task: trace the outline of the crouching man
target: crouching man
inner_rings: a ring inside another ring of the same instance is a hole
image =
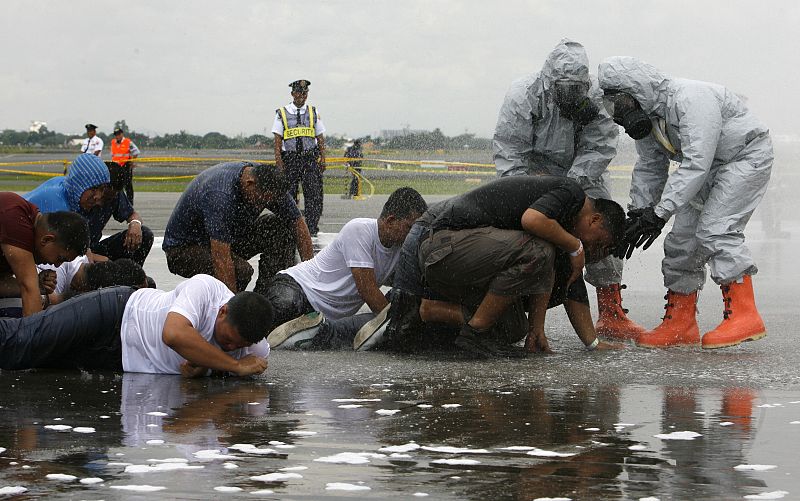
[[[179,284],[173,292],[125,287],[112,287],[80,295],[39,313],[20,319],[0,319],[0,369],[9,370],[36,368],[68,368],[122,370],[129,372],[181,374],[187,377],[196,377],[208,374],[210,370],[232,373],[239,376],[258,374],[266,370],[269,346],[265,338],[272,321],[272,307],[264,297],[252,292],[241,292],[235,295],[220,281],[208,275],[197,275]]]
[[[380,285],[390,285],[402,244],[415,220],[426,210],[427,206],[420,194],[412,188],[404,187],[391,193],[378,219],[358,218],[349,221],[342,229],[334,241],[313,258],[278,273],[267,288],[266,295],[275,309],[275,329],[268,338],[273,348],[350,348],[359,329],[371,320],[378,327],[388,308],[388,301],[380,289]],[[372,312],[355,315],[365,303]]]
[[[386,337],[395,348],[410,349],[402,343],[413,343],[421,322],[454,325],[461,329],[453,341],[459,347],[479,357],[525,355],[510,345],[527,337],[525,347],[527,352],[550,352],[544,328],[547,307],[562,303],[579,337],[589,350],[602,346],[593,327],[585,285],[581,277],[583,266],[608,256],[625,232],[624,210],[614,201],[588,198],[576,181],[552,176],[502,178],[434,206],[416,223],[404,245],[395,283],[399,290],[393,297]]]

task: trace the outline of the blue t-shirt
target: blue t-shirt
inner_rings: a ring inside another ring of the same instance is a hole
[[[91,212],[87,215],[81,211],[81,213],[86,219],[89,227],[90,235],[90,245],[94,245],[98,243],[102,237],[102,232],[109,220],[113,216],[115,220],[121,222],[127,220],[134,211],[134,209],[125,193],[119,192],[113,200],[98,207],[93,208]]]
[[[240,191],[240,179],[243,169],[254,164],[247,162],[231,162],[216,165],[204,171],[191,182],[180,198],[167,224],[162,248],[166,249],[191,244],[208,244],[211,239],[226,243],[232,243],[247,237],[255,220],[260,216],[262,209],[252,205],[243,198]],[[302,216],[291,195],[286,193],[281,196],[276,196],[265,207],[280,218],[294,222]]]

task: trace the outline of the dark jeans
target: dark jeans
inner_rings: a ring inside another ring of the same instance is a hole
[[[326,319],[321,326],[320,330],[314,339],[312,344],[311,349],[352,350],[354,338],[358,332],[366,323],[375,318],[375,313],[367,313],[357,314],[353,316],[340,319]]]
[[[393,287],[401,289],[413,295],[421,297],[425,296],[425,289],[422,282],[422,275],[419,263],[419,255],[420,242],[424,234],[430,231],[428,227],[417,221],[411,228],[402,245],[399,258],[394,271]]]
[[[351,174],[351,178],[348,191],[349,196],[353,197],[358,195],[359,176],[355,174]],[[353,170],[360,174],[363,169],[359,168],[353,167]]]
[[[317,163],[318,151],[315,149],[309,152],[301,154],[286,152],[281,153],[284,162],[286,176],[289,183],[289,192],[297,202],[298,198],[298,185],[302,183],[304,198],[304,215],[310,232],[313,236],[318,233],[318,227],[323,209],[323,174]]]
[[[115,188],[123,188],[129,201],[133,206],[134,196],[134,192],[132,178],[133,180],[133,170],[131,162],[127,162],[125,165],[121,165],[115,162],[107,162],[108,169],[117,171],[122,185]]]
[[[273,324],[270,329],[271,330],[289,321],[311,312],[315,311],[313,306],[309,303],[307,298],[301,287],[290,275],[279,273],[272,277],[267,286],[264,290],[257,290],[269,300],[273,307]]]
[[[135,251],[129,251],[124,245],[128,230],[121,231],[106,238],[91,246],[92,252],[105,256],[112,260],[127,258],[132,260],[142,267],[152,247],[154,240],[153,232],[147,226],[142,226],[142,240],[140,245]]]
[[[244,291],[251,280],[254,270],[247,260],[256,255],[260,255],[258,280],[255,286],[255,291],[263,293],[272,278],[278,271],[288,268],[294,264],[294,254],[297,246],[294,222],[287,222],[272,214],[265,214],[256,219],[253,225],[231,244],[238,291]],[[170,248],[165,250],[169,272],[188,278],[198,274],[214,275],[213,261],[209,242]]]
[[[20,319],[0,319],[0,368],[6,370],[17,370],[33,368],[69,368],[122,370],[120,327],[126,303],[135,289],[130,287],[110,287],[80,295],[38,313]]]

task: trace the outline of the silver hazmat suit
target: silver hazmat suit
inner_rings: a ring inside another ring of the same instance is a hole
[[[633,171],[631,191],[631,208],[654,207],[656,214],[666,220],[674,216],[673,227],[665,239],[665,255],[662,265],[665,286],[671,290],[685,294],[701,289],[706,279],[705,264],[710,264],[712,278],[717,284],[727,283],[757,272],[756,264],[744,243],[744,228],[767,189],[773,161],[773,151],[768,129],[756,119],[737,95],[721,85],[691,80],[668,77],[652,66],[633,57],[612,57],[600,63],[598,76],[601,88],[629,93],[655,123],[653,133],[636,142],[638,158]],[[680,164],[673,173],[669,173],[670,159]]]
[[[512,82],[501,107],[493,139],[494,162],[499,176],[545,173],[576,179],[589,197],[611,199],[607,167],[616,154],[619,130],[602,105],[602,93],[595,78],[589,74],[589,64],[585,49],[580,43],[563,38],[548,56],[541,71]],[[600,111],[599,116],[586,126],[578,127],[562,115],[555,101],[554,81],[572,80],[591,84],[589,96]],[[591,284],[597,287],[620,283],[622,272],[622,260],[612,257],[587,266],[585,278]]]

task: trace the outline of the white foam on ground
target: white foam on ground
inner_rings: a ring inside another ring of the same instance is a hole
[[[71,431],[78,433],[83,433],[88,434],[97,432],[95,431],[97,430],[93,427],[76,427]]]
[[[102,415],[98,417],[101,419],[110,419],[110,416],[106,415]]]
[[[164,440],[158,439],[152,439],[146,441],[146,444],[151,445],[158,445],[163,444],[166,442]]]
[[[168,414],[163,412],[157,411],[152,411],[145,414],[152,416],[163,417],[168,416]]]
[[[562,453],[554,451],[544,450],[536,448],[526,453],[529,455],[539,457],[568,457],[575,456],[575,453]]]
[[[131,464],[133,463],[123,462],[109,462],[105,464],[107,465],[105,466],[121,466],[125,467],[133,465]]]
[[[614,423],[613,426],[618,427],[627,427],[636,426],[636,424],[632,423]]]
[[[262,490],[251,491],[250,494],[257,495],[269,495],[274,493],[274,491],[266,489],[262,489]]]
[[[304,477],[297,473],[270,473],[265,475],[253,476],[249,477],[251,480],[265,482],[283,482],[294,479],[300,479]]]
[[[438,459],[430,462],[433,464],[462,465],[475,465],[480,464],[480,461],[471,459]]]
[[[754,500],[768,500],[781,499],[786,496],[790,492],[778,490],[780,491],[774,491],[751,495],[745,495],[744,498]]]
[[[428,493],[420,492],[416,492],[412,495],[415,497],[428,497],[429,495]]]
[[[399,453],[410,452],[418,449],[422,446],[412,442],[410,443],[401,445],[389,446],[383,447],[378,450],[381,452],[401,452]]]
[[[412,456],[408,454],[402,453],[392,453],[388,456],[391,458],[411,458]]]
[[[72,426],[66,425],[45,425],[44,428],[47,429],[57,431],[68,431],[72,429]]]
[[[228,454],[222,454],[220,450],[216,449],[209,450],[203,450],[192,453],[197,459],[206,460],[221,459],[225,460],[232,459],[239,459],[237,456]]]
[[[800,424],[800,421],[792,421],[788,424]]]
[[[358,404],[341,404],[343,405],[339,405],[338,408],[345,409],[351,409],[364,407],[362,405]]]
[[[140,492],[154,492],[164,490],[167,488],[163,486],[155,486],[143,484],[144,485],[136,485],[133,484],[129,485],[116,485],[108,486],[113,489]]]
[[[363,485],[359,485],[339,482],[335,482],[331,483],[326,483],[326,490],[331,490],[354,491],[362,491],[371,490],[371,488],[367,486]]]
[[[243,489],[239,487],[231,486],[218,486],[214,487],[215,491],[227,493],[239,492],[243,491]]]
[[[640,451],[647,450],[647,446],[640,444],[636,444],[628,447],[629,450]]]
[[[436,452],[446,453],[451,454],[485,454],[491,452],[485,449],[476,449],[462,448],[447,446],[423,446],[422,449],[427,451]]]
[[[666,434],[657,434],[653,437],[665,440],[693,440],[698,437],[700,437],[703,435],[696,432],[690,431],[679,431]]]
[[[336,399],[332,399],[333,402],[342,403],[367,402],[379,402],[382,400],[381,399],[359,398],[338,398]]]
[[[530,451],[536,449],[535,447],[525,446],[511,446],[507,447],[500,448],[497,450],[516,451],[524,451],[522,452]]]
[[[660,499],[656,497],[646,497],[642,498],[639,498],[639,501],[660,501]]]
[[[558,497],[554,498],[548,497],[545,497],[541,498],[536,498],[532,501],[572,501],[572,498]]]
[[[313,431],[294,430],[288,432],[289,435],[300,436],[310,436],[315,435],[319,432]]]
[[[344,452],[330,456],[322,457],[314,459],[315,462],[321,462],[339,464],[363,464],[370,463],[369,458],[382,458],[386,457],[385,455],[365,452],[358,453],[348,452]]]
[[[188,463],[188,459],[182,458],[166,458],[164,459],[149,459],[145,462],[152,463]]]
[[[400,409],[379,409],[375,411],[376,414],[383,415],[387,415],[387,416],[396,414],[396,413],[400,412]]]
[[[441,407],[444,408],[455,408],[460,407],[463,405],[456,403],[452,403],[448,404],[442,404]]]
[[[205,467],[201,465],[190,465],[186,463],[159,463],[151,465],[130,465],[125,468],[125,473],[153,473],[180,470],[191,470],[202,469]]]
[[[28,489],[22,486],[7,486],[0,488],[0,495],[14,495],[21,494],[28,491]]]
[[[374,384],[370,384],[370,386],[375,387],[390,387],[394,385],[391,383],[372,383]]]
[[[55,473],[57,474],[47,474],[46,477],[48,480],[65,481],[73,481],[77,479],[77,477],[73,475],[63,474],[59,474]]]
[[[104,479],[96,477],[87,477],[89,478],[84,478],[79,481],[81,484],[88,485],[92,485],[105,482],[104,481]]]
[[[228,449],[238,450],[245,453],[252,454],[274,454],[278,452],[273,449],[267,448],[259,448],[252,444],[235,444],[228,446]]]
[[[434,406],[430,404],[418,404],[417,407],[420,408],[425,408],[423,409],[431,408]]]
[[[235,463],[230,462],[226,462],[224,463],[223,464],[223,468],[228,469],[235,469],[239,468],[239,465]]]
[[[261,405],[261,402],[249,402],[248,405]]]
[[[720,422],[719,425],[724,427],[729,426],[731,426],[735,424],[734,422],[726,421],[724,422]]]
[[[588,428],[584,428],[584,431],[592,431],[592,432],[596,431],[600,431],[600,429],[595,427],[590,427]]]
[[[772,465],[750,464],[741,464],[734,467],[735,470],[742,471],[766,471],[771,470],[777,468],[777,465]]]
[[[281,471],[301,471],[306,470],[309,468],[306,466],[294,466],[292,467],[286,467],[278,469]]]

